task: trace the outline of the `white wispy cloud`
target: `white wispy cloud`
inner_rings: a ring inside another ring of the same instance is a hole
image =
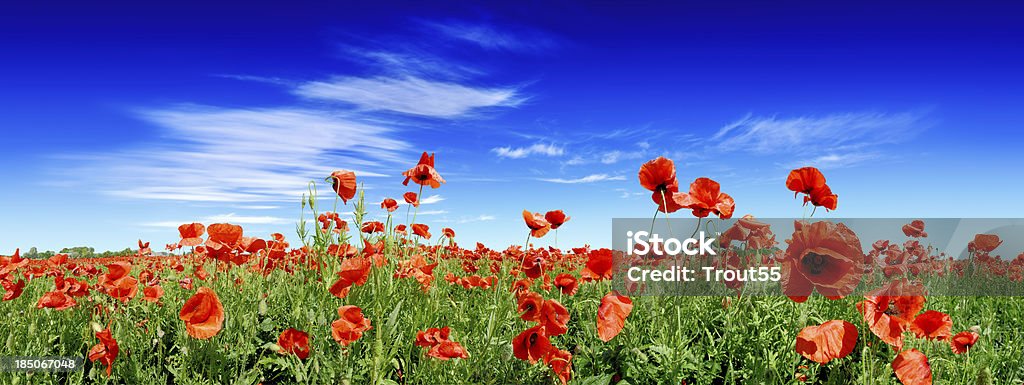
[[[166,221],[146,222],[141,224],[144,226],[155,227],[176,228],[181,225],[196,222],[202,223],[207,225],[215,223],[229,223],[239,225],[279,224],[294,222],[294,219],[290,219],[271,216],[249,216],[237,215],[233,213],[224,214],[209,216],[196,220]]]
[[[496,217],[492,215],[483,214],[473,217],[466,217],[464,216],[457,219],[441,218],[443,219],[435,220],[432,222],[441,223],[454,223],[461,224],[477,222],[491,221],[496,220]]]
[[[458,223],[466,223],[475,222],[488,221],[492,221],[496,219],[496,217],[492,215],[488,215],[484,214],[485,215],[480,215],[476,217],[464,219],[459,220]]]
[[[808,116],[792,118],[760,117],[748,116],[722,127],[710,140],[719,151],[746,151],[764,154],[789,153],[800,151],[818,151],[822,149],[846,147],[859,147],[900,142],[906,140],[925,128],[924,114],[912,112],[892,114],[867,112],[857,113],[835,114],[817,117]]]
[[[789,163],[784,165],[784,168],[796,168],[808,166],[813,166],[822,169],[833,169],[853,166],[871,160],[875,160],[882,157],[881,153],[873,152],[851,152],[847,153],[832,153]]]
[[[542,181],[564,184],[595,183],[593,182],[610,181],[625,180],[625,176],[611,176],[607,174],[592,174],[580,178],[574,179],[550,178],[539,179]]]
[[[379,77],[371,78],[349,77],[336,77],[326,81],[315,81],[302,84],[295,89],[294,93],[303,97],[348,103],[368,111],[390,111],[414,115],[448,118],[464,115],[475,109],[487,107],[514,107],[525,101],[516,88],[487,88],[473,87],[457,83],[434,81],[412,76],[404,77]]]
[[[142,111],[140,117],[165,129],[163,137],[170,139],[164,143],[151,143],[133,149],[81,157],[93,183],[112,195],[128,198],[188,201],[247,202],[294,201],[305,192],[309,180],[321,181],[340,164],[355,170],[359,177],[384,176],[364,169],[381,167],[382,162],[395,162],[403,160],[398,154],[410,147],[405,141],[392,138],[393,130],[388,127],[362,122],[353,116],[316,110],[283,108],[257,109],[230,109],[189,105]],[[329,187],[321,183],[321,188],[329,191]]]
[[[602,164],[613,164],[623,160],[632,160],[641,158],[644,152],[638,151],[625,152],[617,150],[613,150],[615,151],[610,151],[603,154],[602,155],[600,160]]]
[[[500,157],[506,158],[517,159],[524,158],[531,155],[541,155],[550,157],[563,155],[565,151],[564,148],[551,144],[537,143],[530,146],[524,147],[513,147],[509,146],[494,148],[491,150]]]
[[[440,195],[431,195],[420,199],[419,202],[421,205],[428,204],[434,204],[442,201],[446,199]]]
[[[446,214],[449,212],[445,210],[426,210],[424,211],[420,211],[416,214],[419,215],[437,215]]]
[[[428,28],[452,39],[472,43],[484,49],[523,52],[537,52],[552,49],[558,45],[557,40],[550,34],[529,28],[508,26],[500,30],[490,25],[457,21],[450,21],[446,22],[423,22],[422,24]]]

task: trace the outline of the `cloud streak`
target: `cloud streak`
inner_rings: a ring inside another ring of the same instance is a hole
[[[305,192],[309,180],[321,180],[339,164],[349,165],[362,177],[383,176],[363,169],[380,167],[382,163],[401,161],[400,153],[410,148],[405,141],[393,138],[394,130],[385,126],[363,122],[351,115],[296,108],[235,109],[188,105],[169,108],[141,111],[140,117],[164,129],[164,137],[179,139],[168,143],[152,143],[141,149],[133,149],[89,157],[89,175],[103,183],[109,194],[127,198],[187,201],[250,202],[293,201]]]
[[[625,176],[611,176],[607,174],[592,174],[580,178],[574,179],[550,178],[544,178],[539,180],[553,183],[566,184],[594,183],[596,182],[625,180]]]
[[[522,52],[540,52],[556,48],[558,43],[550,34],[533,29],[522,27],[505,26],[513,30],[499,30],[487,24],[479,24],[460,21],[449,21],[447,22],[423,22],[422,24],[431,30],[439,33],[453,40],[471,43],[487,50]]]
[[[748,116],[722,127],[710,140],[718,151],[748,151],[760,154],[790,153],[796,151],[817,151],[821,149],[859,147],[902,142],[924,129],[927,125],[922,114],[913,112],[895,114],[873,113],[857,113],[835,114],[818,117],[802,117],[783,119],[772,117],[760,117]]]
[[[530,146],[516,148],[509,146],[494,148],[493,147],[492,152],[503,158],[518,159],[524,158],[533,155],[541,155],[551,157],[559,156],[563,155],[565,151],[564,148],[551,144],[536,143]]]
[[[382,77],[370,78],[348,77],[336,77],[326,81],[314,81],[303,84],[294,89],[295,94],[306,98],[347,103],[367,111],[389,111],[412,115],[443,118],[452,118],[467,114],[475,109],[489,107],[516,107],[525,100],[515,88],[482,88],[447,82],[434,81],[412,76],[404,77]]]

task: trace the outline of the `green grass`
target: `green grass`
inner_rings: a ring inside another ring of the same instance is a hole
[[[394,234],[386,236],[388,265],[373,269],[366,285],[354,287],[344,300],[329,294],[338,260],[323,253],[329,244],[350,241],[347,235],[311,234],[300,221],[300,240],[323,265],[321,270],[298,269],[292,274],[277,269],[267,276],[251,272],[247,266],[220,269],[210,260],[204,270],[215,273],[206,281],[194,280],[195,287],[212,287],[225,307],[226,320],[222,331],[210,340],[197,340],[188,336],[177,312],[193,292],[179,287],[176,282],[186,275],[167,268],[157,272],[166,292],[158,305],[134,299],[124,304],[95,291],[69,310],[35,309],[37,299],[54,286],[52,278],[33,279],[18,299],[0,302],[0,329],[7,332],[0,356],[84,356],[96,342],[91,323],[110,324],[121,351],[113,365],[113,376],[107,377],[101,364],[86,361],[84,370],[68,373],[0,373],[0,384],[398,384],[556,384],[558,380],[544,363],[532,365],[513,356],[511,338],[533,325],[519,319],[514,295],[508,291],[515,279],[507,273],[519,262],[517,257],[506,258],[495,289],[464,289],[442,279],[447,273],[463,275],[460,258],[440,258],[432,287],[425,293],[414,279],[392,279],[397,262],[411,251],[397,246]],[[596,318],[600,300],[613,287],[610,281],[582,283],[576,296],[564,296],[556,290],[542,291],[536,281],[531,288],[564,304],[571,316],[566,334],[551,338],[554,346],[572,352],[573,384],[778,384],[795,384],[798,372],[813,384],[898,384],[889,365],[896,353],[870,333],[854,307],[860,296],[833,301],[817,296],[800,305],[780,296],[708,297],[655,296],[633,297],[634,307],[621,333],[606,344],[596,336]],[[936,384],[973,384],[982,372],[994,384],[1021,385],[1024,380],[1024,297],[934,297],[928,297],[926,308],[951,314],[954,333],[978,326],[982,338],[969,354],[954,355],[947,343],[907,338],[907,348],[917,348],[928,355]],[[848,320],[859,328],[859,342],[851,355],[822,366],[805,359],[794,350],[796,334],[804,327],[833,319]],[[426,358],[426,349],[414,345],[417,330],[451,326],[453,339],[469,350],[470,358],[445,361]],[[374,328],[346,348],[332,340],[330,326],[340,305],[359,305]],[[289,327],[310,333],[312,353],[306,361],[276,353],[273,348],[279,334]],[[560,262],[550,276],[566,271],[578,277],[578,268]],[[361,197],[355,205],[355,230],[366,212]],[[490,261],[484,258],[476,262],[485,275]],[[317,207],[311,198],[302,207]],[[436,258],[445,251],[427,251]],[[134,275],[145,268],[136,263]]]
[[[517,360],[512,355],[510,339],[530,326],[517,317],[515,299],[509,291],[513,278],[501,273],[497,290],[465,289],[440,280],[446,272],[461,273],[458,260],[444,260],[434,275],[439,278],[427,294],[412,279],[392,279],[394,264],[373,271],[367,285],[355,287],[344,301],[331,296],[325,288],[332,282],[318,282],[315,272],[305,271],[291,275],[279,270],[265,278],[236,268],[206,282],[195,280],[195,285],[212,287],[223,302],[227,316],[223,331],[209,341],[190,339],[176,313],[191,293],[173,283],[180,277],[164,272],[166,293],[159,306],[135,299],[114,309],[114,300],[98,292],[82,299],[77,307],[63,311],[34,308],[35,300],[53,287],[50,278],[33,280],[20,298],[0,304],[0,329],[9,331],[2,355],[83,356],[96,341],[89,324],[95,303],[113,310],[113,333],[121,349],[109,379],[100,365],[87,363],[84,371],[69,373],[1,374],[0,383],[178,383],[183,384],[330,383],[491,384],[555,384],[548,367]],[[595,320],[600,298],[611,289],[609,282],[583,284],[576,296],[562,296],[556,290],[542,294],[563,302],[572,316],[567,334],[552,338],[555,345],[573,353],[574,383],[608,383],[613,376],[631,384],[792,384],[797,370],[807,375],[810,383],[898,384],[888,365],[895,353],[868,332],[854,307],[857,297],[834,301],[818,297],[799,305],[784,297],[734,297],[726,308],[721,297],[639,297],[622,333],[606,344],[596,337]],[[983,369],[991,372],[995,385],[1024,383],[1024,299],[1016,297],[929,297],[926,308],[951,314],[955,332],[979,325],[982,338],[969,355],[953,355],[947,343],[909,339],[908,346],[924,351],[930,359],[936,383],[971,383]],[[802,358],[792,348],[799,329],[831,319],[846,319],[858,326],[861,340],[852,355],[822,366]],[[445,361],[425,358],[425,349],[414,345],[416,331],[445,325],[453,329],[452,339],[463,344],[470,353],[470,359]],[[374,327],[359,340],[345,349],[330,338],[330,322],[337,318],[336,309],[344,303],[360,306]],[[288,326],[311,333],[313,354],[305,361],[274,353],[269,347]],[[242,276],[244,284],[236,286],[233,277]],[[136,324],[148,320],[143,328]]]

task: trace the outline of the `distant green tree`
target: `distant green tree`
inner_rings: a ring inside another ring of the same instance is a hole
[[[95,249],[91,247],[81,246],[75,247],[61,249],[59,253],[66,254],[73,258],[93,258],[95,255]]]

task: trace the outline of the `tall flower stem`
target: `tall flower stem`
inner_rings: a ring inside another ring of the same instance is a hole
[[[660,208],[659,206],[656,210],[652,219],[650,230],[648,234],[649,237],[651,233],[653,233],[655,223],[657,215],[660,210]]]
[[[413,218],[411,223],[410,224],[410,230],[412,226],[412,225],[416,223],[416,219],[418,212],[419,205],[417,205],[416,208],[413,213]],[[423,188],[423,187],[422,183],[419,188],[419,192],[417,195],[417,202],[420,202]]]
[[[665,192],[664,190],[661,190],[662,201],[661,206],[665,214],[665,220],[668,228],[669,234],[670,236],[674,236],[673,233],[670,222],[667,207],[666,197]]]

